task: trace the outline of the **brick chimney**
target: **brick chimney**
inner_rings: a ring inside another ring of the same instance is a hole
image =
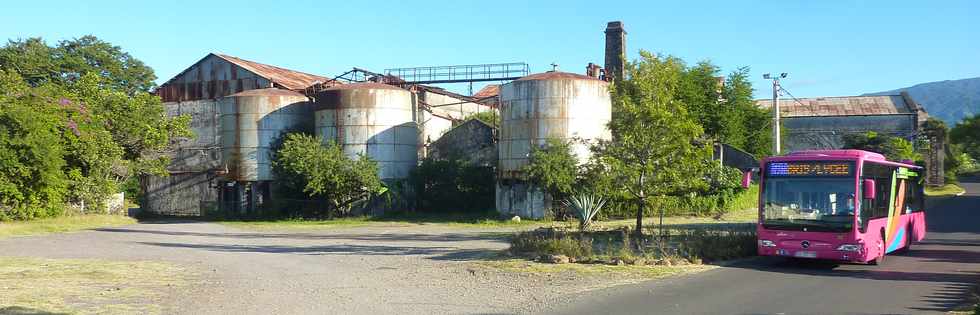
[[[607,78],[610,81],[624,77],[625,51],[625,38],[626,32],[621,21],[608,22],[605,32],[606,36],[605,51],[605,70]]]

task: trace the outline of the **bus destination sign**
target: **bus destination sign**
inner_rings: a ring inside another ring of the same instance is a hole
[[[847,176],[852,175],[852,163],[848,162],[832,162],[795,161],[791,162],[773,162],[769,163],[768,172],[768,176]]]

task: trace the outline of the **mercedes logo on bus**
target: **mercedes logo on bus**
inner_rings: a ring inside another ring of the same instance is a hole
[[[809,248],[810,244],[810,242],[805,240],[801,242],[801,246],[804,250],[805,249]]]

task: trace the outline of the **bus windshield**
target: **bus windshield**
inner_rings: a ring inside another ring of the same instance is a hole
[[[815,176],[803,178],[799,177],[771,177],[766,180],[764,186],[764,200],[763,223],[764,227],[771,229],[813,231],[828,231],[841,232],[851,230],[854,222],[855,206],[855,182],[853,178]]]

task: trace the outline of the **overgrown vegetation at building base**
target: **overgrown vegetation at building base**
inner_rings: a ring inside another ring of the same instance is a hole
[[[740,224],[685,225],[676,225],[665,228],[663,234],[651,230],[639,237],[627,228],[601,231],[573,231],[551,228],[543,228],[514,235],[511,239],[510,253],[516,256],[553,263],[591,263],[621,265],[625,264],[640,265],[659,265],[698,264],[740,258],[754,255],[756,250],[756,238],[754,225],[750,223]]]
[[[419,212],[433,212],[440,213],[461,212],[483,213],[494,208],[495,173],[492,167],[468,164],[460,159],[437,160],[433,159],[423,159],[418,167],[409,175],[409,182],[415,195],[415,210]]]

